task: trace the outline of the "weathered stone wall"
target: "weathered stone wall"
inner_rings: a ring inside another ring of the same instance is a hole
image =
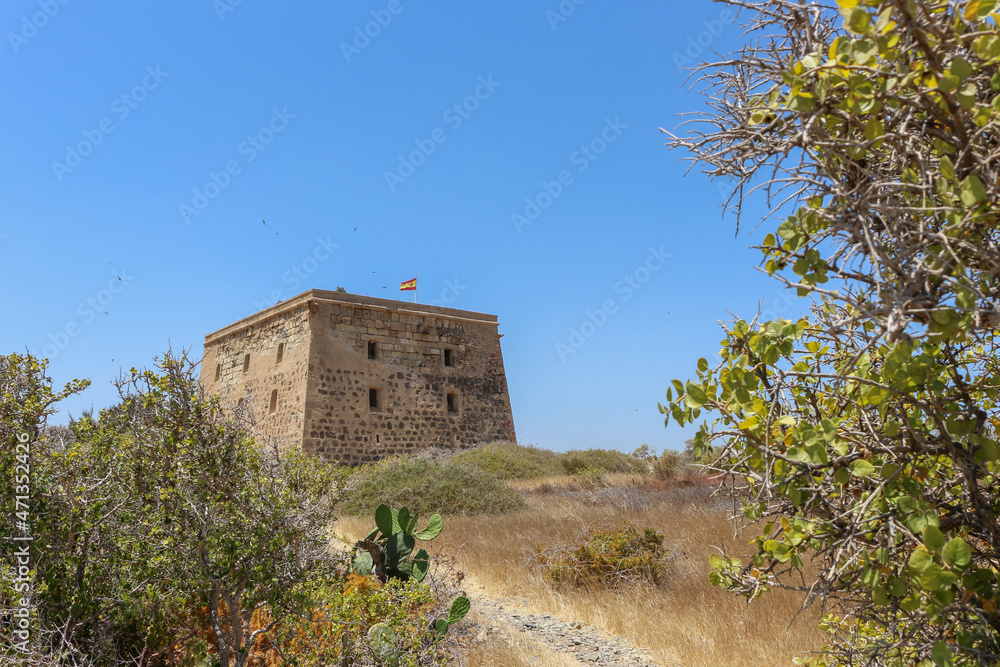
[[[267,431],[328,460],[353,464],[433,446],[460,448],[495,440],[516,440],[495,316],[438,307],[313,290],[208,336],[202,372],[203,387],[232,403],[245,396],[263,418]],[[278,388],[278,406],[274,415],[267,415],[270,392]],[[282,365],[274,364],[278,343],[285,342]],[[243,374],[244,354],[251,353],[251,370]],[[214,381],[215,365],[222,364],[220,381]],[[375,359],[369,358],[369,343],[375,344]],[[376,390],[376,407],[370,406],[372,389]],[[446,365],[446,351],[452,365]]]
[[[262,312],[243,327],[231,326],[207,337],[201,372],[201,385],[208,395],[219,395],[224,405],[235,406],[245,400],[257,423],[258,431],[267,437],[277,439],[282,447],[301,447],[310,345],[308,305],[302,304],[297,307],[282,311],[276,307]],[[272,393],[277,390],[275,409],[271,412]],[[278,359],[279,344],[283,347],[280,363]],[[249,363],[245,371],[246,355],[249,355]]]

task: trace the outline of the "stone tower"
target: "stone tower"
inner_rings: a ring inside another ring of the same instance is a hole
[[[497,316],[473,312],[313,289],[257,313],[206,336],[200,384],[207,395],[219,395],[224,404],[250,403],[259,428],[286,447],[297,447],[330,460],[354,464],[431,447],[464,448],[483,442],[516,439],[501,351]]]

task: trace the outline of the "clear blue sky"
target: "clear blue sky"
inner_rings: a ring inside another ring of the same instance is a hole
[[[714,357],[728,311],[750,316],[762,299],[765,308],[788,308],[778,286],[755,272],[753,221],[734,239],[735,220],[721,217],[719,189],[664,147],[658,127],[677,127],[679,114],[702,104],[689,90],[677,59],[699,42],[724,51],[738,43],[738,31],[712,2],[522,1],[488,3],[367,0],[357,3],[182,0],[172,3],[9,0],[0,7],[0,73],[6,101],[0,105],[0,282],[3,286],[0,351],[46,354],[56,383],[83,376],[94,381],[89,391],[64,403],[64,412],[111,405],[116,396],[110,382],[122,367],[147,366],[171,345],[201,356],[204,335],[278,300],[315,287],[400,299],[399,283],[419,274],[419,300],[498,315],[517,433],[521,441],[559,450],[582,447],[679,449],[692,433],[665,427],[657,409],[671,378],[692,376],[699,356]]]

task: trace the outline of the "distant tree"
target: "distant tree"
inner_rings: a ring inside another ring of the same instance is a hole
[[[635,449],[630,455],[634,457],[646,461],[653,461],[656,457],[656,452],[645,443]]]
[[[738,321],[727,327],[718,365],[700,359],[695,381],[674,381],[661,410],[683,426],[709,411],[715,420],[702,425],[693,445],[696,455],[710,452],[744,498],[744,516],[760,531],[749,562],[714,556],[712,581],[753,599],[770,588],[802,588],[811,599],[838,604],[822,623],[832,635],[819,664],[872,665],[986,665],[1000,662],[1000,523],[1000,448],[997,437],[1000,384],[996,330],[1000,320],[1000,250],[997,232],[1000,209],[1000,34],[994,0],[840,0],[836,3],[767,0],[760,2],[730,1],[748,18],[746,47],[699,71],[708,106],[685,135],[670,134],[669,146],[686,149],[707,174],[737,184],[730,204],[739,217],[750,191],[762,189],[776,215],[761,246],[763,270],[811,301],[811,314],[796,321]]]

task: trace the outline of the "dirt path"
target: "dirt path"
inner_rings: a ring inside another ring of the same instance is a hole
[[[467,592],[476,614],[476,626],[474,630],[474,640],[482,641],[497,633],[508,633],[518,638],[519,642],[564,654],[572,665],[601,665],[631,667],[662,667],[625,638],[612,636],[597,628],[565,620],[546,613],[531,613],[508,601],[503,601],[487,596],[482,590]]]

